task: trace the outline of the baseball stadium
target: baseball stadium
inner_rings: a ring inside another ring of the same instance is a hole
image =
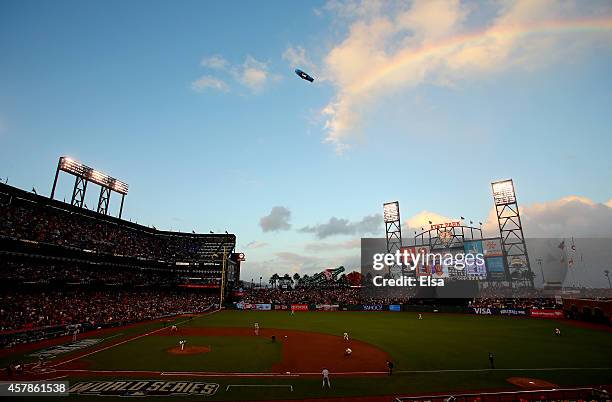
[[[267,0],[0,0],[0,401],[116,402],[126,401],[509,402],[538,401],[612,401],[612,83],[612,0]]]
[[[410,289],[374,288],[370,275],[340,267],[308,276],[275,275],[264,285],[241,281],[241,267],[246,255],[236,250],[237,235],[167,232],[125,221],[105,213],[107,190],[122,193],[122,208],[128,186],[63,156],[55,173],[75,176],[73,199],[67,203],[1,184],[2,212],[2,323],[0,360],[4,368],[1,380],[37,384],[65,382],[69,399],[90,400],[152,395],[189,400],[280,400],[320,398],[324,400],[443,400],[455,398],[490,400],[603,398],[612,378],[611,303],[607,289],[574,289],[573,293],[531,286],[530,275],[510,273],[530,266],[510,263],[517,260],[502,239],[484,241],[489,257],[506,260],[504,277],[481,266],[480,276],[468,281],[455,278],[451,266],[445,293],[424,286]],[[476,236],[459,225],[432,225],[434,233],[424,242],[422,233],[411,240],[420,246],[444,244],[449,250],[459,242],[473,248]],[[405,242],[392,228],[399,217],[398,203],[385,204],[387,240],[381,239],[388,251]],[[81,204],[88,184],[100,184],[100,211],[85,210]],[[436,275],[436,270],[425,265],[411,275]],[[457,295],[451,290],[457,285],[463,294]],[[391,267],[384,278],[394,278]]]

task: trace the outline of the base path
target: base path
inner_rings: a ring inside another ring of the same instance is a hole
[[[179,332],[181,336],[234,336],[238,337],[257,336],[270,339],[275,336],[278,343],[282,344],[282,358],[280,362],[273,365],[271,371],[278,373],[302,373],[307,372],[320,373],[323,368],[327,368],[331,372],[386,372],[386,361],[392,358],[384,351],[371,344],[356,340],[344,341],[342,337],[315,332],[298,331],[279,329],[259,329],[259,335],[255,335],[254,328],[192,328],[182,328]],[[172,336],[177,335],[166,332],[159,332],[153,336]],[[346,347],[353,351],[350,356],[344,356]]]

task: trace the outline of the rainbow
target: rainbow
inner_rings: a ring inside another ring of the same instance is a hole
[[[555,34],[569,32],[583,33],[612,31],[612,17],[605,18],[574,20],[555,20],[539,22],[535,25],[510,25],[453,37],[441,42],[429,44],[413,51],[398,56],[383,66],[364,75],[364,78],[349,86],[348,91],[354,93],[365,91],[387,76],[400,71],[409,64],[440,53],[449,52],[455,49],[473,44],[483,43],[486,39],[509,40],[517,37],[541,34]]]

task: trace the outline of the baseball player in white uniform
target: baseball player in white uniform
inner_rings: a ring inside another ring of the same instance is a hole
[[[323,368],[322,373],[323,380],[322,383],[322,388],[325,388],[326,384],[328,388],[331,388],[329,376],[329,371],[327,368]]]

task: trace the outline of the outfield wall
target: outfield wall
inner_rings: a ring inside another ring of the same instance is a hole
[[[234,307],[239,310],[276,311],[367,311],[378,312],[382,311],[395,312],[430,313],[453,313],[483,315],[493,315],[526,317],[559,319],[565,317],[563,310],[559,309],[542,309],[506,308],[472,307],[452,306],[435,306],[399,304],[285,304],[269,303],[265,304],[259,303],[236,303]]]

